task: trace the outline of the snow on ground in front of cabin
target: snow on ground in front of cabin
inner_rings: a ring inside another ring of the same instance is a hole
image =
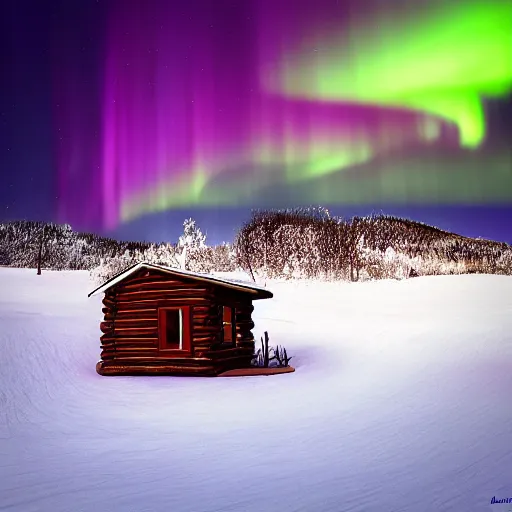
[[[447,276],[363,283],[268,283],[275,299],[255,302],[256,337],[268,330],[272,343],[285,344],[297,372],[269,377],[221,378],[135,377],[101,377],[94,372],[99,353],[101,297],[86,298],[93,286],[86,272],[45,272],[38,277],[35,270],[0,268],[0,511],[146,512],[401,511],[455,511],[504,510],[490,503],[491,498],[512,497],[512,277],[479,275]]]

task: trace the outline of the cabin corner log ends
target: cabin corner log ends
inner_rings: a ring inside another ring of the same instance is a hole
[[[254,324],[252,318],[253,300],[272,297],[271,292],[220,284],[204,277],[174,275],[170,272],[144,266],[120,279],[104,290],[102,313],[103,319],[100,324],[101,338],[101,359],[96,366],[96,371],[101,375],[181,375],[214,376],[230,370],[251,367],[255,343],[252,331]]]

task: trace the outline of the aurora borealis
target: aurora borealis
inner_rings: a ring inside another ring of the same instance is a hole
[[[110,0],[100,45],[97,94],[87,92],[79,64],[73,63],[73,72],[58,67],[55,73],[56,128],[69,134],[57,144],[61,216],[81,224],[93,223],[110,228],[144,214],[181,207],[266,206],[319,203],[362,204],[383,201],[396,204],[492,203],[512,200],[511,145],[489,136],[486,102],[505,100],[512,90],[512,5],[510,1],[391,2],[258,0],[169,2],[161,0],[123,2]]]
[[[281,52],[278,65],[263,76],[263,81],[268,89],[277,91],[287,96],[334,101],[350,101],[410,108],[441,117],[457,125],[463,146],[476,147],[483,141],[485,134],[485,117],[481,98],[506,95],[512,85],[512,4],[508,1],[495,2],[472,1],[468,2],[447,2],[411,3],[414,7],[396,12],[392,4],[370,19],[361,19],[347,26],[347,31],[338,28],[318,34],[311,28],[311,37],[305,37],[309,45],[315,45],[315,52],[307,51],[307,45],[297,52],[288,47]]]

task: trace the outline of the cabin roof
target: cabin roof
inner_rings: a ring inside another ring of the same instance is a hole
[[[155,270],[164,273],[210,283],[221,287],[235,290],[249,294],[253,300],[268,298],[272,298],[273,294],[267,289],[252,283],[230,279],[220,278],[209,274],[199,273],[158,265],[148,263],[140,262],[126,269],[110,279],[88,294],[88,297],[104,292],[121,282],[139,270],[143,268]]]

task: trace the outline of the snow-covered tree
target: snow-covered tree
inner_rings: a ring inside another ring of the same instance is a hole
[[[190,218],[185,220],[183,225],[184,229],[183,234],[179,237],[178,246],[181,250],[180,255],[177,257],[180,267],[186,270],[190,270],[196,272],[207,272],[211,271],[211,266],[208,262],[208,249],[206,245],[206,237],[193,219]]]
[[[133,256],[127,249],[123,254],[112,258],[102,259],[99,265],[90,271],[91,278],[95,283],[100,284],[110,279],[124,270],[137,263],[140,261]]]
[[[189,218],[184,221],[183,226],[184,230],[183,234],[179,238],[178,245],[181,247],[187,246],[189,249],[204,248],[206,245],[206,235],[203,234],[201,230],[197,225],[195,220]]]
[[[167,243],[161,244],[151,244],[146,250],[137,252],[137,258],[148,263],[172,267],[179,267],[176,249],[173,245]]]

